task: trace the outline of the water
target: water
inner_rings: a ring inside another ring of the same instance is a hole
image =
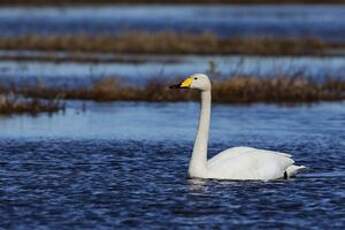
[[[142,5],[134,6],[123,6],[75,7],[34,7],[26,8],[20,7],[0,8],[0,34],[13,36],[27,34],[79,34],[108,34],[134,30],[153,31],[173,31],[198,33],[208,31],[221,36],[231,37],[242,36],[267,36],[290,37],[314,37],[329,40],[343,40],[345,33],[345,20],[340,20],[345,14],[345,7],[336,5],[318,5],[314,6],[292,5],[285,6],[275,5],[231,6],[208,6],[192,5],[182,6],[168,5],[164,6],[154,5],[146,6]]]
[[[244,145],[293,153],[295,161],[310,168],[294,179],[271,182],[239,182],[208,180],[192,180],[185,178],[198,116],[198,105],[194,103],[88,103],[84,106],[79,102],[69,102],[66,112],[52,115],[0,117],[0,226],[4,228],[95,228],[99,229],[116,228],[163,228],[169,226],[177,228],[244,228],[272,228],[345,229],[344,187],[345,107],[344,102],[288,107],[258,104],[250,106],[214,105],[213,112],[209,156],[229,147]]]
[[[198,103],[151,103],[127,102],[101,103],[68,101],[66,111],[50,115],[42,114],[33,117],[26,115],[0,116],[0,229],[55,229],[76,228],[80,229],[147,228],[272,228],[345,229],[345,194],[344,190],[345,158],[345,102],[290,106],[257,104],[249,106],[214,105],[209,150],[210,157],[226,148],[243,145],[291,153],[297,162],[307,166],[308,170],[292,179],[267,182],[248,182],[186,179],[186,174],[198,117]],[[47,35],[71,33],[106,34],[130,30],[160,31],[165,30],[196,32],[210,31],[222,36],[247,36],[256,35],[294,37],[314,36],[329,40],[341,40],[345,34],[345,21],[340,19],[345,13],[345,8],[341,6],[189,6],[118,6],[58,8],[54,7],[36,8],[25,8],[17,7],[0,9],[0,34],[13,36],[38,33]],[[107,76],[119,76],[130,82],[141,83],[154,76],[169,78],[208,70],[210,61],[214,62],[222,75],[233,73],[263,75],[292,74],[301,71],[320,80],[328,75],[344,77],[344,57],[297,57],[213,56],[120,56],[104,54],[94,54],[102,59],[100,63],[84,62],[14,61],[0,60],[0,80],[26,83],[38,79],[47,84],[86,84],[97,78]],[[0,51],[0,57],[15,55],[38,58],[47,54],[33,51]],[[63,58],[67,55],[61,52],[53,54]]]
[[[91,63],[93,62],[71,62],[19,61],[0,61],[0,80],[5,82],[14,81],[25,83],[39,80],[47,85],[67,84],[74,85],[88,84],[94,80],[104,77],[114,76],[125,79],[126,82],[138,84],[144,83],[149,79],[155,77],[167,79],[172,79],[189,75],[196,72],[207,72],[210,68],[210,62],[214,63],[219,74],[226,76],[237,74],[246,74],[256,76],[272,76],[274,77],[284,75],[290,76],[299,73],[316,79],[321,80],[328,76],[342,78],[345,74],[345,57],[270,57],[248,56],[170,56],[125,56],[121,58],[129,61]],[[34,54],[39,55],[36,51]]]

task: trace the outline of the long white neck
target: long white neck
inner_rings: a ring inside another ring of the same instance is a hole
[[[202,91],[201,96],[201,110],[197,134],[195,141],[191,159],[190,161],[188,175],[189,173],[189,177],[194,177],[201,178],[206,176],[207,172],[207,157],[208,141],[210,121],[211,105],[211,90]]]

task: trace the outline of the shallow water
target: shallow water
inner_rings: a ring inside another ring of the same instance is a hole
[[[166,30],[185,32],[194,32],[198,33],[208,31],[221,36],[254,36],[303,37],[316,37],[329,40],[343,40],[345,33],[345,20],[340,20],[345,14],[345,7],[336,5],[304,5],[269,5],[235,6],[223,5],[215,6],[185,5],[181,6],[169,5],[162,6],[156,5],[144,5],[132,6],[121,5],[123,6],[77,7],[33,7],[29,8],[15,7],[0,9],[0,32],[4,35],[14,35],[38,33],[44,34],[87,33],[91,34],[114,33],[131,30],[159,31]]]
[[[319,80],[323,79],[327,76],[343,78],[345,75],[345,57],[271,57],[249,56],[195,56],[191,55],[183,56],[140,56],[122,56],[129,62],[104,62],[97,63],[87,62],[83,63],[71,62],[17,61],[0,61],[0,80],[5,81],[15,81],[25,83],[32,81],[38,80],[46,84],[87,84],[95,79],[103,77],[115,76],[126,79],[127,82],[134,83],[142,83],[153,77],[168,79],[189,75],[195,72],[207,72],[210,68],[210,62],[214,63],[217,71],[220,75],[227,76],[234,74],[245,74],[257,76],[274,76],[285,75],[290,76],[299,73]],[[1,51],[0,55],[17,54],[22,52],[11,52]],[[34,52],[34,56],[44,55],[39,52]],[[31,52],[26,52],[25,55],[30,55]],[[133,62],[129,60],[136,60],[139,62]]]
[[[89,103],[69,102],[66,112],[52,115],[0,117],[0,226],[6,228],[60,228],[64,226],[72,228],[151,227],[159,228],[168,226],[192,228],[204,227],[293,228],[324,229],[343,229],[345,225],[345,194],[344,190],[345,156],[345,103],[324,103],[307,106],[286,107],[260,104],[248,106],[214,105],[209,154],[212,155],[228,147],[244,145],[292,153],[298,163],[306,165],[309,169],[294,179],[271,182],[237,182],[210,180],[190,180],[185,177],[198,115],[198,105],[193,103]]]

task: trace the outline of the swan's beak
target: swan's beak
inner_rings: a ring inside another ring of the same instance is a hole
[[[194,78],[190,77],[184,80],[180,83],[175,85],[170,86],[169,88],[171,89],[186,88],[190,88],[190,87],[192,83],[193,79]]]

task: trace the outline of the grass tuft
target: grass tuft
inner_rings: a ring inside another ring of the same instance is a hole
[[[213,81],[213,85],[212,94],[214,102],[223,103],[255,103],[259,102],[268,103],[307,103],[323,101],[337,101],[345,99],[345,81],[340,79],[334,79],[330,78],[320,83],[303,76],[298,76],[292,77],[282,76],[274,78],[260,78],[253,76],[244,76],[240,75],[225,79],[218,79]],[[87,87],[69,89],[56,87],[34,86],[23,88],[18,88],[17,92],[27,97],[37,98],[52,99],[59,97],[66,99],[88,100],[101,101],[152,101],[156,102],[193,101],[199,100],[198,93],[194,91],[178,90],[170,90],[167,86],[174,82],[170,82],[156,78],[152,79],[143,86],[134,86],[128,85],[114,78],[104,78]]]
[[[36,114],[44,112],[49,113],[53,113],[58,111],[62,109],[64,109],[64,104],[62,103],[58,100],[43,100],[36,98],[31,99],[23,98],[16,96],[13,94],[0,94],[0,115],[21,114],[25,113],[33,115],[38,115]]]
[[[0,37],[0,49],[7,50],[29,50],[52,51],[67,51],[73,53],[72,57],[78,59],[82,59],[83,55],[86,56],[93,52],[97,52],[123,54],[176,54],[180,55],[185,54],[196,54],[200,55],[215,54],[271,55],[333,55],[334,50],[341,50],[345,48],[345,44],[329,43],[317,39],[309,38],[267,38],[263,37],[251,38],[221,38],[211,33],[195,34],[168,32],[149,33],[145,32],[129,32],[118,35],[101,35],[97,36],[85,35],[43,36],[35,35],[31,35],[19,37]]]

